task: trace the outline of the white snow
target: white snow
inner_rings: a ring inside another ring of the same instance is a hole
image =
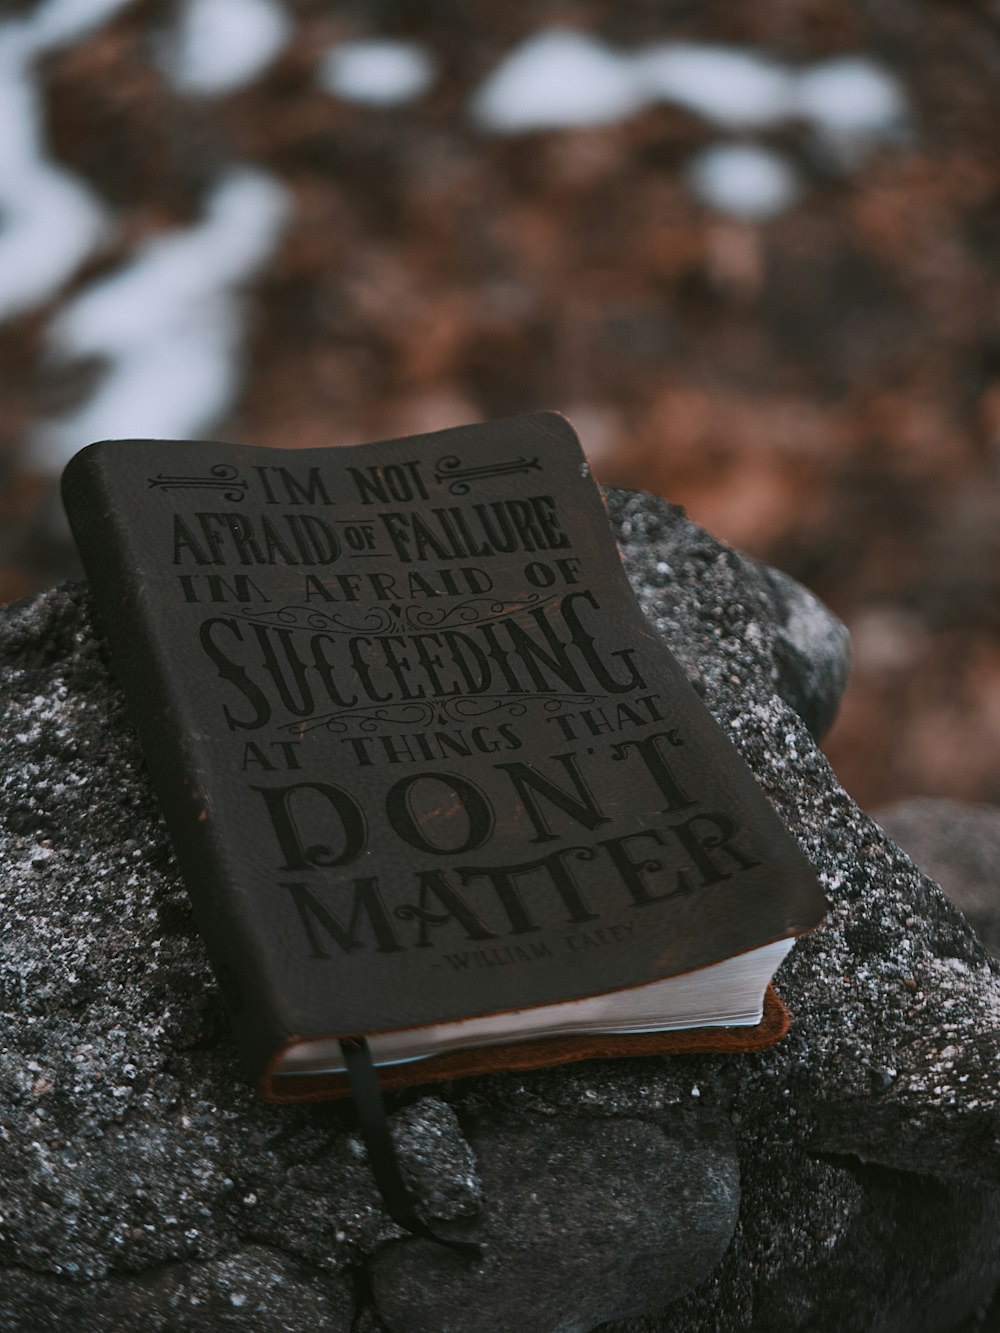
[[[895,132],[906,118],[907,108],[902,88],[892,76],[868,57],[850,56],[823,62],[802,73],[797,80],[796,96],[798,108],[821,132],[865,138],[877,138]]]
[[[669,41],[638,47],[634,53],[615,51],[594,37],[568,28],[550,28],[524,41],[494,70],[472,100],[472,112],[485,128],[501,133],[602,124],[625,117],[658,100],[678,105],[725,129],[768,129],[802,115],[825,132],[875,136],[893,132],[907,112],[907,101],[898,81],[867,56],[840,56],[799,72],[749,48]]]
[[[649,44],[632,52],[618,51],[586,33],[555,27],[533,36],[508,55],[473,97],[472,112],[484,127],[502,133],[605,123],[628,116],[656,101],[680,105],[723,129],[748,130],[775,127],[801,114],[822,131],[877,137],[894,131],[906,113],[906,100],[898,81],[869,57],[845,55],[799,71],[748,48],[682,42]]]
[[[84,184],[48,160],[43,143],[40,112],[29,66],[20,60],[0,28],[0,323],[48,300],[92,252],[109,231],[104,211]]]
[[[101,438],[192,437],[207,431],[230,404],[239,386],[243,327],[238,290],[268,261],[278,242],[289,212],[289,200],[282,185],[261,172],[242,169],[233,171],[214,188],[203,219],[193,226],[148,242],[126,267],[83,292],[58,316],[50,331],[50,352],[58,360],[100,356],[111,364],[95,395],[75,413],[39,427],[34,443],[36,461],[55,470],[85,444]]]
[[[163,65],[170,82],[181,92],[209,96],[226,94],[252,81],[280,54],[292,36],[293,26],[287,11],[275,0],[187,0],[180,13],[177,33],[165,49]]]
[[[645,99],[629,58],[616,54],[591,37],[573,30],[553,29],[529,38],[500,65],[480,88],[473,101],[473,114],[486,128],[503,133],[516,133],[535,129],[579,127],[614,122],[637,111]]]
[[[290,207],[284,188],[263,173],[234,169],[216,185],[199,224],[147,243],[123,269],[83,291],[61,312],[49,330],[49,352],[57,361],[94,356],[110,364],[93,397],[73,415],[39,425],[32,442],[37,461],[56,468],[87,441],[107,436],[198,434],[227,409],[238,387],[243,326],[239,289],[272,255]],[[49,160],[35,81],[34,61],[50,51],[82,38],[127,6],[131,0],[48,0],[26,17],[0,24],[0,321],[50,300],[113,230],[106,211],[83,182]],[[182,22],[178,76],[187,91],[220,92],[253,77],[289,38],[290,20],[272,0],[191,0]]]
[[[135,0],[46,0],[26,18],[9,26],[22,28],[26,55],[36,56],[79,40],[104,24]]]
[[[512,52],[489,77],[473,99],[473,114],[487,129],[504,133],[600,124],[621,119],[653,103],[666,102],[683,106],[713,123],[729,128],[756,128],[774,125],[787,118],[795,109],[795,83],[792,74],[773,61],[747,49],[695,43],[656,43],[628,52],[617,51],[589,35],[569,29],[553,28],[533,36]]]
[[[317,81],[324,90],[342,99],[379,107],[401,105],[415,100],[428,90],[436,75],[435,61],[426,48],[418,43],[387,39],[360,39],[337,44],[326,53],[317,69]]]
[[[87,34],[125,7],[129,0],[48,0],[27,17],[0,23],[0,323],[39,305],[52,297],[111,232],[105,210],[84,183],[49,159],[35,81],[34,62],[41,56]]]
[[[681,106],[721,129],[743,132],[776,128],[802,118],[844,167],[853,165],[881,140],[897,138],[909,111],[900,82],[866,56],[842,56],[799,70],[747,48],[684,42],[651,43],[629,52],[617,50],[591,35],[565,28],[552,28],[534,35],[508,54],[471,99],[471,113],[486,130],[505,134],[611,123],[658,102]],[[708,206],[733,216],[756,220],[771,218],[792,205],[802,192],[794,165],[774,151],[753,143],[733,141],[705,149],[689,164],[688,181],[698,198]]]
[[[752,51],[719,46],[677,43],[654,46],[639,54],[635,62],[635,76],[651,100],[663,101],[680,105],[715,124],[734,129],[764,128],[778,124],[790,115],[795,105],[795,85],[792,76],[776,62],[766,59]]]
[[[726,143],[710,147],[697,154],[688,166],[688,180],[695,197],[708,206],[720,212],[749,221],[764,221],[781,213],[793,205],[800,194],[800,185],[791,164],[778,154],[754,143]]]
[[[73,414],[42,424],[35,436],[36,457],[56,467],[89,440],[106,437],[199,435],[212,428],[240,390],[244,325],[241,289],[270,260],[291,207],[283,186],[262,172],[236,168],[217,183],[197,224],[146,243],[120,270],[77,295],[49,328],[49,355],[58,360],[95,357],[108,367],[92,398]],[[613,123],[658,102],[681,106],[724,131],[748,134],[801,120],[847,166],[877,143],[897,137],[910,115],[903,87],[883,66],[865,55],[845,55],[797,70],[744,47],[661,41],[622,51],[584,32],[548,27],[511,51],[476,92],[470,109],[483,128],[502,134]],[[43,0],[32,12],[0,22],[0,323],[53,298],[87,259],[113,236],[113,220],[86,183],[50,159],[36,85],[36,60],[97,30],[135,0]],[[180,92],[201,96],[223,95],[253,80],[286,47],[295,26],[284,0],[182,0],[176,26],[162,57],[167,75]],[[702,203],[724,214],[753,221],[772,219],[797,201],[803,186],[792,163],[776,151],[744,139],[715,143],[687,164],[687,185]],[[430,89],[438,72],[432,51],[415,42],[375,37],[336,44],[318,62],[316,80],[331,95],[373,107],[407,105]]]

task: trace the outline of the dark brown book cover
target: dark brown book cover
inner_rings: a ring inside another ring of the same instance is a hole
[[[814,873],[639,607],[629,587],[601,499],[571,426],[557,414],[539,414],[361,447],[290,451],[204,442],[108,441],[83,449],[64,472],[64,500],[156,791],[253,1080],[271,1097],[339,1095],[343,1080],[318,1076],[285,1093],[268,1070],[293,1041],[384,1032],[617,991],[704,966],[812,928],[826,908]],[[556,1038],[439,1058],[385,1076],[395,1082],[626,1051],[754,1046],[781,1036],[786,1021],[771,991],[761,1028],[603,1038]]]

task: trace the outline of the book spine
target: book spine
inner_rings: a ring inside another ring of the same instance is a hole
[[[172,668],[169,647],[158,636],[143,584],[140,553],[133,547],[134,514],[125,521],[118,511],[105,472],[114,462],[101,457],[100,446],[93,446],[72,461],[63,477],[63,499],[90,584],[98,620],[110,650],[112,671],[124,691],[146,764],[236,1036],[248,1074],[258,1086],[270,1059],[289,1037],[289,1025],[281,1021],[281,1000],[270,985],[262,961],[265,954],[242,910],[227,867],[238,865],[238,849],[226,849],[224,833],[208,815],[201,795],[204,761],[188,704],[191,683]]]

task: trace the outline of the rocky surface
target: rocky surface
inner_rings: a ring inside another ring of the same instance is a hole
[[[651,1115],[603,1117],[574,1114],[516,1117],[503,1113],[470,1117],[467,1128],[487,1205],[475,1233],[486,1241],[483,1263],[478,1268],[430,1243],[405,1241],[385,1247],[373,1265],[374,1302],[391,1329],[414,1333],[509,1333],[510,1329],[588,1330],[610,1319],[659,1309],[710,1275],[731,1240],[739,1208],[739,1169],[730,1119],[717,1111],[674,1107]]]
[[[249,1329],[475,1333],[514,1326],[522,1333],[784,1331],[948,1333],[985,1306],[1000,1277],[1000,1108],[996,1086],[1000,992],[997,968],[960,913],[840,788],[791,700],[819,731],[845,667],[843,636],[821,608],[689,524],[678,510],[640,494],[611,493],[610,506],[637,595],[821,875],[831,902],[827,924],[796,946],[777,981],[796,1018],[788,1039],[763,1054],[610,1061],[454,1082],[391,1102],[403,1167],[428,1214],[486,1242],[482,1266],[401,1234],[381,1209],[347,1105],[267,1107],[243,1083],[221,1006],[118,693],[109,679],[83,587],[62,586],[0,614],[4,715],[0,733],[4,1044],[0,1058],[3,1206],[0,1228],[0,1329]]]

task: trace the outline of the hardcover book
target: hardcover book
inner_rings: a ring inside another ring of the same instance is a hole
[[[63,495],[102,625],[249,1073],[265,1097],[279,1102],[337,1096],[347,1091],[342,1041],[364,1037],[386,1086],[501,1068],[530,1067],[593,1056],[689,1049],[751,1049],[779,1039],[788,1019],[768,982],[796,936],[819,923],[826,906],[814,873],[632,596],[603,504],[570,424],[545,413],[377,444],[297,451],[201,442],[107,441],[84,448],[65,469]]]

